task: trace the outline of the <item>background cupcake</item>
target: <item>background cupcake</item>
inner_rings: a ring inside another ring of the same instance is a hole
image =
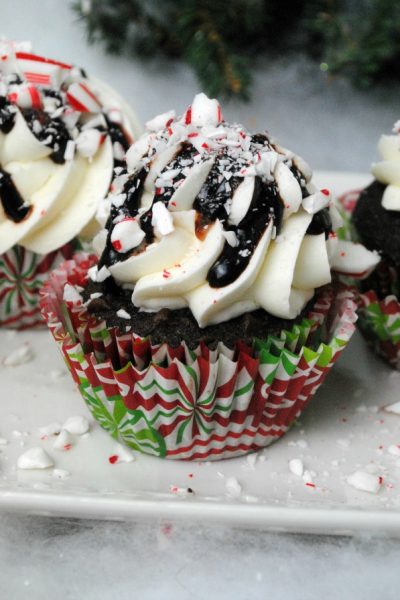
[[[326,189],[317,190],[311,181],[311,172],[304,161],[263,134],[250,135],[243,127],[224,122],[218,102],[200,93],[180,119],[171,110],[147,123],[147,132],[127,152],[127,170],[121,170],[113,184],[113,192],[98,211],[104,227],[93,241],[100,258],[88,269],[88,257],[65,263],[52,274],[43,294],[42,311],[91,410],[102,426],[137,450],[171,458],[201,459],[234,456],[265,446],[283,434],[310,399],[353,333],[355,315],[351,292],[331,286],[331,267],[353,273],[376,261],[375,256],[363,248],[344,261],[342,247],[333,230],[341,221]]]
[[[74,66],[33,54],[22,44],[2,44],[0,70],[0,325],[19,328],[41,324],[38,290],[51,268],[71,255],[77,244],[77,237],[92,221],[99,202],[108,192],[114,166],[121,164],[126,150],[138,133],[138,127],[131,111],[115,92],[103,83],[87,77],[84,71]]]
[[[372,165],[372,172],[375,178],[370,185],[359,193],[348,193],[342,199],[342,203],[349,217],[347,222],[346,235],[363,243],[367,248],[378,253],[381,259],[374,272],[357,284],[361,292],[359,326],[372,347],[395,368],[400,369],[400,191],[400,121],[393,127],[393,135],[382,135],[377,148],[383,160]]]

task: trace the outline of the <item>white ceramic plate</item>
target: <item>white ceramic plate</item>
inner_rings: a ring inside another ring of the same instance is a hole
[[[54,437],[41,441],[38,428],[55,421],[64,422],[69,416],[88,413],[65,368],[52,339],[46,331],[22,333],[0,331],[0,435],[9,443],[0,447],[0,507],[5,510],[51,515],[119,519],[144,517],[211,521],[265,529],[338,533],[365,530],[400,535],[400,458],[387,451],[389,447],[400,443],[400,416],[386,413],[382,407],[399,399],[400,374],[392,371],[371,354],[358,333],[300,421],[287,435],[252,459],[245,458],[209,463],[183,463],[136,455],[134,462],[110,464],[109,457],[117,453],[113,440],[93,422],[90,434],[81,439],[67,452],[53,450]],[[63,480],[54,479],[53,471],[22,471],[16,469],[17,457],[27,449],[38,444],[46,449],[59,468],[69,470],[70,477]],[[371,469],[383,477],[383,484],[377,495],[359,491],[347,485],[346,477],[358,469]],[[330,173],[318,173],[317,182],[337,193],[364,185],[368,178],[362,175]],[[8,353],[25,343],[31,344],[36,356],[31,362],[14,367],[5,367],[1,361]],[[314,489],[288,470],[288,460],[298,457],[313,474]],[[231,482],[241,485],[234,497],[229,492]],[[194,492],[185,493],[189,486]]]

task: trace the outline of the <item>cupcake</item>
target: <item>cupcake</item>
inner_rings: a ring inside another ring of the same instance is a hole
[[[124,156],[138,130],[135,119],[130,110],[113,90],[101,82],[87,77],[83,70],[73,66],[27,52],[23,44],[3,44],[1,48],[0,73],[0,326],[23,328],[41,324],[38,291],[50,269],[71,256],[78,243],[78,237],[92,221],[99,203],[108,193],[114,167],[123,164]]]
[[[359,326],[370,346],[393,367],[400,370],[400,160],[400,121],[395,124],[392,135],[382,135],[378,144],[378,150],[381,157],[380,161],[372,165],[372,172],[374,179],[370,185],[360,192],[351,192],[343,196],[341,200],[348,217],[345,232],[349,239],[358,240],[368,248],[379,256],[380,262],[370,275],[357,283],[360,291],[360,305]]]
[[[327,189],[318,190],[311,181],[311,171],[304,161],[263,134],[250,135],[242,126],[225,122],[218,102],[199,93],[181,118],[172,111],[158,116],[146,124],[146,133],[127,151],[127,169],[118,169],[110,194],[97,213],[103,227],[93,241],[98,256],[82,255],[54,270],[43,289],[41,305],[43,315],[92,414],[106,430],[132,448],[161,457],[204,460],[237,456],[264,447],[283,435],[310,400],[353,333],[356,316],[352,291],[332,283],[331,270],[337,265],[341,271],[359,272],[370,252],[355,253],[346,261],[333,229],[342,223]]]

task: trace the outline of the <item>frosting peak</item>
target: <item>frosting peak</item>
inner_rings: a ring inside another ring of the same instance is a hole
[[[174,309],[189,307],[200,327],[221,322],[258,308],[285,318],[295,318],[313,295],[315,288],[331,281],[330,267],[338,252],[332,222],[338,223],[338,215],[327,189],[317,190],[311,181],[311,171],[304,161],[272,140],[267,134],[251,134],[240,125],[224,122],[219,102],[199,93],[181,118],[172,111],[162,114],[147,123],[147,131],[127,152],[127,170],[119,169],[112,187],[112,194],[101,207],[101,221],[107,225],[94,241],[101,254],[99,269],[106,267],[116,281],[133,289],[132,302],[144,310]]]

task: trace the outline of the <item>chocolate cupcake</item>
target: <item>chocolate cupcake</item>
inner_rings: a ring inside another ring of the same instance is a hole
[[[82,69],[28,52],[24,45],[2,43],[0,64],[0,325],[19,328],[41,325],[38,291],[50,269],[72,254],[77,245],[77,237],[93,219],[99,202],[107,195],[115,166],[123,163],[124,155],[138,131],[135,119],[127,106],[108,86],[87,76]]]
[[[377,148],[383,160],[372,165],[372,172],[375,178],[370,185],[359,193],[345,194],[341,202],[350,217],[346,232],[348,237],[360,241],[369,249],[379,255],[380,261],[372,273],[357,283],[361,293],[359,327],[372,347],[394,368],[400,369],[400,185],[400,121],[394,125],[393,135],[382,135]]]
[[[43,291],[42,312],[92,413],[105,428],[137,450],[171,458],[200,459],[236,456],[265,446],[282,435],[305,407],[354,331],[355,309],[351,291],[332,285],[331,268],[355,272],[365,268],[356,251],[346,261],[333,229],[342,223],[327,189],[317,190],[311,180],[311,171],[304,161],[264,134],[251,135],[242,126],[225,123],[218,102],[199,93],[182,117],[177,118],[172,110],[147,123],[147,132],[127,151],[127,169],[118,168],[110,196],[103,202],[98,214],[103,227],[92,242],[100,258],[84,256],[55,270]]]

